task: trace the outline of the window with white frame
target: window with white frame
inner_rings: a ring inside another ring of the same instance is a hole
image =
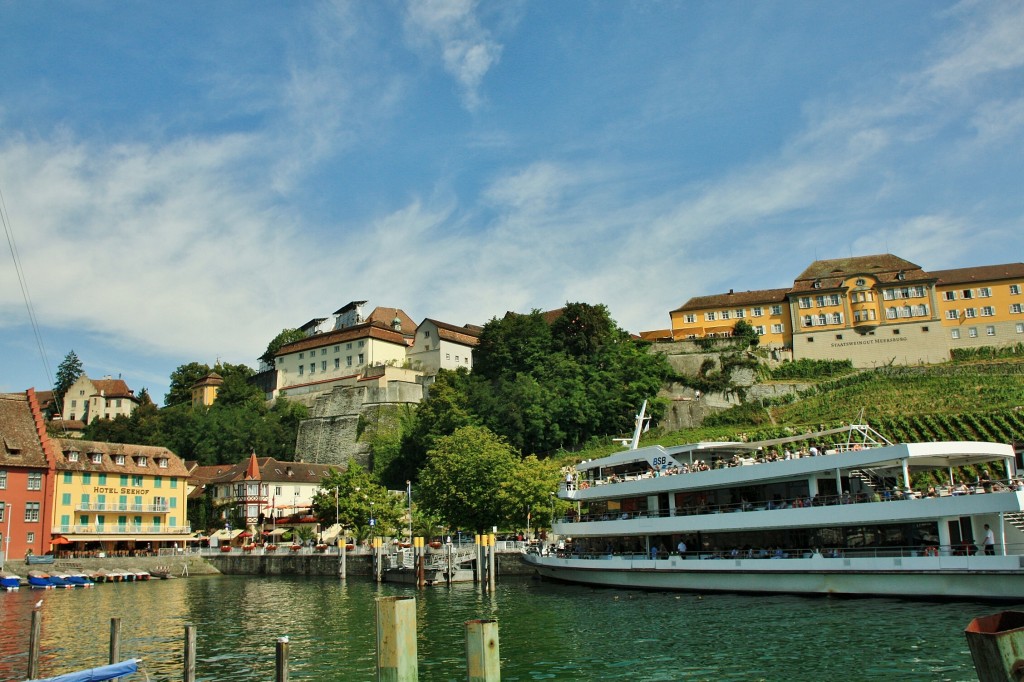
[[[829,305],[835,306],[840,304],[840,298],[838,294],[832,294],[828,296],[828,301]]]
[[[7,489],[7,470],[0,470],[0,490]]]
[[[1020,285],[1016,284],[1011,284],[1013,285],[1009,285],[1009,291],[1011,295],[1019,295],[1021,291]]]
[[[896,319],[898,315],[896,307],[891,307],[886,309],[886,315],[887,319]]]
[[[38,522],[40,513],[40,502],[27,502],[25,507],[24,518],[24,522]]]
[[[996,331],[995,326],[991,325],[987,325],[989,326],[986,326],[986,335],[989,336],[994,336],[996,335]]]
[[[115,455],[114,459],[116,465],[124,465],[125,463],[125,456],[123,455]]]
[[[6,503],[1,501],[0,502],[0,524],[4,521],[6,509]]]
[[[722,320],[726,320],[730,319],[730,311],[726,310],[722,311],[721,312],[721,318]]]
[[[1024,323],[1016,323],[1015,328],[1016,333],[1024,333]]]
[[[994,307],[990,306],[984,306],[981,310],[982,316],[993,316],[995,312]]]
[[[754,307],[752,310],[752,316],[755,317],[759,317],[763,315],[763,309],[760,307]]]
[[[951,320],[955,320],[959,319],[959,310],[954,309],[946,311],[946,318]]]
[[[714,312],[706,312],[705,315],[705,320],[708,321],[714,321],[716,318],[716,313]]]
[[[102,464],[102,453],[90,453],[90,462],[94,464]]]
[[[978,315],[976,309],[972,308],[968,308],[964,311],[966,319],[967,318],[974,318]]]
[[[824,295],[819,295],[815,297],[815,303],[817,307],[824,307],[826,299]]]
[[[137,466],[142,467],[147,467],[148,463],[148,457],[140,455],[136,457],[136,462]]]
[[[27,480],[27,490],[42,490],[42,472],[29,472]]]
[[[925,304],[920,304],[915,306],[915,310],[914,314],[918,316],[928,316],[928,306]]]
[[[978,332],[977,328],[972,327],[968,329],[969,337],[972,338],[977,338],[978,334]]]
[[[695,323],[696,319],[696,315],[694,314],[686,314],[684,318],[685,323]]]
[[[972,299],[973,297],[973,290],[969,289],[966,289],[961,291],[961,298],[966,299]]]
[[[298,368],[298,375],[301,376],[304,374],[304,365],[299,365]]]
[[[926,294],[925,287],[921,286],[917,286],[913,288],[913,293],[914,297],[925,297]]]
[[[953,291],[944,291],[943,294],[943,300],[947,301],[951,301],[956,300],[956,293]]]
[[[353,364],[353,357],[351,356],[347,356],[346,359],[346,366],[350,368]]]
[[[775,324],[771,325],[771,330],[773,334],[782,334],[783,332],[783,325],[781,324]]]
[[[759,335],[764,335],[765,333],[765,327],[763,326],[755,326],[754,328],[755,332]]]
[[[991,297],[991,288],[987,287],[980,287],[979,290],[979,297]]]
[[[1024,309],[1020,303],[1011,304],[1010,309],[1010,313],[1015,314],[1021,314]]]
[[[884,289],[882,293],[883,293],[883,300],[893,300],[895,297],[895,290],[889,289]]]
[[[811,306],[811,299],[808,297],[800,297],[799,300],[799,307],[803,309],[810,308]]]
[[[842,324],[843,321],[841,313],[835,312],[837,313],[832,313],[832,319],[831,324]]]
[[[770,307],[771,315],[781,315],[782,313],[782,306],[777,304]]]
[[[812,326],[814,325],[812,316],[808,315],[806,315],[803,319],[803,326],[807,327]]]
[[[960,337],[960,330],[958,329],[955,329],[951,330],[951,338],[954,339],[959,339]]]
[[[79,452],[72,450],[67,453],[67,458],[69,462],[79,462]]]
[[[828,324],[827,320],[827,316],[824,314],[819,314],[817,318],[817,322],[819,325],[823,325]]]
[[[734,314],[737,319],[741,319],[745,317],[745,313],[744,309],[740,308],[740,309],[735,309]]]
[[[903,306],[900,311],[900,317],[908,318],[912,316],[912,310],[910,306]]]
[[[327,370],[327,362],[325,361],[321,361],[321,370],[322,372],[326,372]]]

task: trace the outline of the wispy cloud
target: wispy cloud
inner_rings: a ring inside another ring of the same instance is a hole
[[[406,36],[410,44],[422,48],[428,47],[438,52],[446,72],[456,80],[462,93],[464,107],[473,112],[483,103],[480,87],[486,74],[500,59],[502,47],[480,23],[476,15],[477,0],[413,0],[408,3],[406,13]]]

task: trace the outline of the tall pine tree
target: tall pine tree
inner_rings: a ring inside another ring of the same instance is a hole
[[[63,415],[63,402],[65,394],[74,383],[84,372],[82,363],[74,351],[70,350],[58,367],[56,375],[56,380],[54,388],[54,403],[57,410]]]

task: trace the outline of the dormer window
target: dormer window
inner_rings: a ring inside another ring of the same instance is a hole
[[[149,459],[145,456],[140,455],[136,457],[136,462],[137,466],[142,467],[146,467]]]
[[[168,468],[168,458],[164,457],[157,459],[158,466],[161,468]]]
[[[90,453],[90,462],[94,464],[102,464],[102,453]]]
[[[862,278],[858,278],[855,282],[856,286],[865,286],[866,284],[866,280]]]
[[[821,287],[821,281],[816,279],[813,283],[813,288],[818,289],[822,288]]]
[[[903,271],[899,271],[896,276],[898,281],[899,280],[901,281],[905,280],[905,272]]]
[[[72,450],[67,453],[67,458],[69,462],[79,462],[79,452]]]

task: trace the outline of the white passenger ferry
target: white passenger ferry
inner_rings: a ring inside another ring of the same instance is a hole
[[[891,443],[865,424],[762,442],[711,442],[669,447],[636,447],[644,420],[642,409],[629,450],[577,465],[557,495],[575,504],[569,516],[554,522],[553,532],[571,538],[564,551],[525,555],[541,576],[578,583],[639,589],[863,595],[1024,600],[1024,486],[1016,478],[1016,457],[1010,445],[982,442]],[[944,484],[923,490],[912,490],[911,474],[933,471]],[[961,480],[965,465],[980,465],[990,476]]]

